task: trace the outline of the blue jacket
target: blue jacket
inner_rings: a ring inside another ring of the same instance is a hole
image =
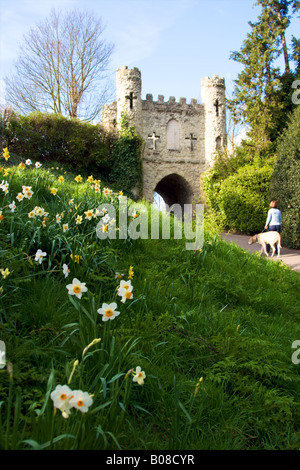
[[[276,208],[272,208],[268,211],[267,222],[266,220],[266,225],[281,225],[282,216],[280,210]]]

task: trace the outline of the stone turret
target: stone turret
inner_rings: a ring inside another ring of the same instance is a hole
[[[142,112],[141,89],[141,73],[139,69],[135,67],[129,70],[127,66],[124,66],[117,70],[116,85],[117,83],[117,125],[119,126],[121,118],[121,113],[125,112],[135,126],[137,131],[141,133],[142,125]]]
[[[225,80],[216,75],[211,79],[208,77],[201,79],[201,91],[202,103],[204,107],[205,125],[205,156],[206,162],[210,165],[212,162],[213,156],[217,150],[221,150],[223,146],[226,146],[226,114],[225,91]]]

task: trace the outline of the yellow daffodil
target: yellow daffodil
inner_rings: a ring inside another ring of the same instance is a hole
[[[75,221],[77,225],[83,224],[82,223],[83,217],[81,215],[77,215],[76,220]]]
[[[128,275],[128,279],[132,279],[134,275],[133,266],[130,266]]]
[[[78,183],[82,182],[83,180],[82,176],[80,175],[77,176],[73,179]]]
[[[81,256],[79,255],[75,255],[71,254],[70,256],[73,261],[78,264],[79,264],[79,263]]]
[[[3,157],[5,158],[6,162],[10,157],[9,153],[8,148],[4,148],[3,151]]]
[[[1,269],[0,271],[3,277],[4,280],[10,273],[10,270],[9,272],[8,268],[4,269],[6,270]]]

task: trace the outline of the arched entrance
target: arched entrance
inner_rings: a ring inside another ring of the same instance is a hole
[[[183,212],[184,204],[191,204],[193,197],[193,191],[189,183],[181,176],[177,174],[173,173],[162,178],[153,190],[161,196],[166,204],[170,207],[174,204],[179,204]]]

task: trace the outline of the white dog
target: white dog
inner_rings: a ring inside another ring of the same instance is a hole
[[[272,247],[272,254],[271,256],[273,257],[276,250],[275,246],[277,242],[277,252],[278,252],[277,256],[279,257],[280,255],[281,241],[281,237],[279,233],[275,231],[268,231],[270,232],[265,232],[255,235],[249,239],[248,244],[252,244],[258,242],[261,246],[261,256],[264,252],[268,257],[269,255],[266,250],[267,243],[268,244]]]

